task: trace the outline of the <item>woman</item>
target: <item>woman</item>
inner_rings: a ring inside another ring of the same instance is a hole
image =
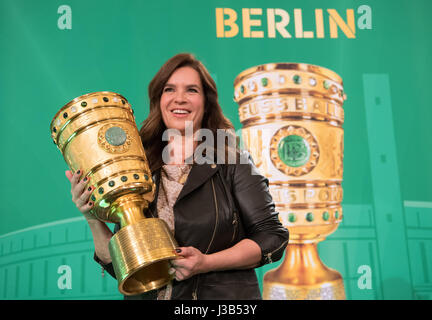
[[[249,156],[246,164],[197,164],[185,160],[195,159],[199,144],[195,138],[202,128],[210,130],[216,135],[216,129],[234,129],[230,121],[225,118],[219,105],[215,83],[204,66],[190,54],[178,54],[166,62],[154,77],[149,86],[150,112],[140,131],[142,140],[157,189],[155,199],[145,214],[149,216],[157,216],[166,221],[179,245],[176,253],[183,258],[172,261],[170,271],[176,278],[166,287],[135,297],[146,299],[261,299],[259,288],[254,268],[280,259],[288,241],[288,232],[280,223],[268,187],[268,180],[259,173]],[[71,173],[67,170],[66,175],[71,183],[73,201],[86,218],[92,231],[95,245],[95,259],[114,277],[108,247],[112,233],[104,223],[91,216],[89,212],[93,204],[89,199],[93,187],[86,187],[86,181],[80,179],[82,172]],[[179,136],[166,142],[163,136],[166,129],[178,130]],[[206,149],[205,156],[216,156],[216,137],[213,149]],[[162,156],[169,146],[168,158]],[[242,153],[236,148],[237,161]],[[195,135],[185,134],[190,129]]]

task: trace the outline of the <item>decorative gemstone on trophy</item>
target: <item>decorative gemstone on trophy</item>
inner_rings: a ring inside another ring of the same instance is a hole
[[[327,212],[329,211],[325,211],[324,213],[323,211],[322,218],[324,221],[328,221],[330,217],[329,213]]]
[[[126,128],[121,126],[120,124],[109,124],[104,126],[99,130],[98,137],[98,143],[101,148],[110,153],[123,153],[129,150],[131,143],[131,139]]]
[[[314,78],[309,78],[309,83],[311,86],[315,86],[317,83],[316,79]]]
[[[280,142],[278,146],[278,153],[281,160],[286,164],[291,167],[299,167],[307,163],[309,159],[310,155],[310,148],[307,142],[302,137],[295,135],[290,135],[283,138]]]
[[[118,146],[123,145],[126,141],[127,137],[125,131],[121,128],[116,126],[108,129],[105,134],[106,141],[110,144],[114,146]]]
[[[291,176],[301,176],[306,174],[313,170],[318,163],[319,155],[319,149],[318,144],[311,132],[304,128],[299,126],[289,125],[278,130],[271,139],[270,152],[270,157],[275,167],[284,174]]]
[[[286,79],[284,75],[279,75],[278,81],[280,85],[283,85],[286,81]]]
[[[293,78],[293,82],[296,84],[301,84],[301,77],[298,75],[294,75]]]
[[[289,213],[288,218],[289,222],[293,223],[296,222],[297,218],[295,213]]]

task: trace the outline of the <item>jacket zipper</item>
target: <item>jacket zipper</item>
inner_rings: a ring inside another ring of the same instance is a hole
[[[211,180],[212,185],[213,195],[215,207],[216,215],[215,227],[214,228],[211,240],[206,250],[205,254],[207,254],[214,240],[215,234],[216,234],[216,230],[218,223],[218,210],[217,199],[214,185],[213,178],[213,176]]]
[[[234,227],[234,228],[233,237],[232,235],[231,244],[234,241],[237,233],[238,225],[238,221],[237,212],[235,211],[233,212],[234,216],[232,223]]]
[[[282,247],[289,241],[287,240],[285,241],[276,249],[270,252],[265,255],[267,258],[267,263],[271,263],[273,262],[271,257],[273,253],[277,251]]]
[[[216,194],[213,180],[213,176],[211,179],[212,187],[214,202],[215,206],[216,216],[215,226],[213,232],[212,237],[208,246],[205,252],[205,254],[207,254],[214,240],[218,223],[218,208]],[[197,300],[197,293],[199,278],[200,275],[198,273],[195,283],[195,287],[192,293],[192,298],[193,300]]]

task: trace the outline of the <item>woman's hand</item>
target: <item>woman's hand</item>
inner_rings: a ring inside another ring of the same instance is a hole
[[[197,249],[193,247],[181,247],[176,249],[176,253],[180,258],[171,261],[172,268],[170,268],[169,273],[171,274],[175,274],[175,280],[179,281],[187,279],[197,274],[202,273],[208,272],[207,267],[207,256]]]
[[[210,254],[205,254],[193,247],[182,247],[177,249],[176,252],[180,259],[171,260],[172,269],[171,267],[169,271],[170,274],[175,274],[175,278],[179,281],[187,279],[199,273],[206,273],[212,271],[251,269],[258,266],[262,256],[261,249],[259,245],[254,241],[250,239],[243,239],[232,247]]]
[[[94,205],[93,201],[89,201],[91,194],[94,189],[95,188],[91,186],[87,188],[88,178],[81,179],[82,174],[82,170],[77,170],[74,175],[70,170],[65,172],[67,178],[71,184],[71,190],[72,200],[80,212],[84,215],[87,220],[93,220],[98,219],[89,213]]]
[[[87,186],[88,182],[89,182],[87,177],[81,179],[82,174],[82,170],[77,170],[74,175],[69,169],[65,174],[71,184],[71,189],[72,199],[79,211],[83,214],[87,221],[91,230],[95,247],[95,252],[98,258],[105,264],[111,263],[111,258],[108,246],[110,240],[113,234],[107,225],[89,212],[94,207],[94,203],[88,199],[95,188],[92,186]]]

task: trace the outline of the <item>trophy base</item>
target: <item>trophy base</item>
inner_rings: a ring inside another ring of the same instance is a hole
[[[263,288],[263,299],[268,300],[346,300],[344,285],[341,274],[337,271],[327,267],[323,264],[318,255],[316,243],[297,243],[295,244],[288,244],[284,261],[278,268],[269,271],[264,275]]]
[[[163,220],[155,218],[147,218],[122,228],[111,238],[109,245],[109,249],[120,292],[125,295],[137,295],[152,290],[160,288],[169,283],[172,279],[168,272],[170,267],[169,260],[176,259],[175,249],[177,245],[166,224]]]
[[[263,299],[266,300],[344,300],[346,299],[343,279],[309,286],[303,285],[292,285],[274,282],[266,282],[263,289]]]

